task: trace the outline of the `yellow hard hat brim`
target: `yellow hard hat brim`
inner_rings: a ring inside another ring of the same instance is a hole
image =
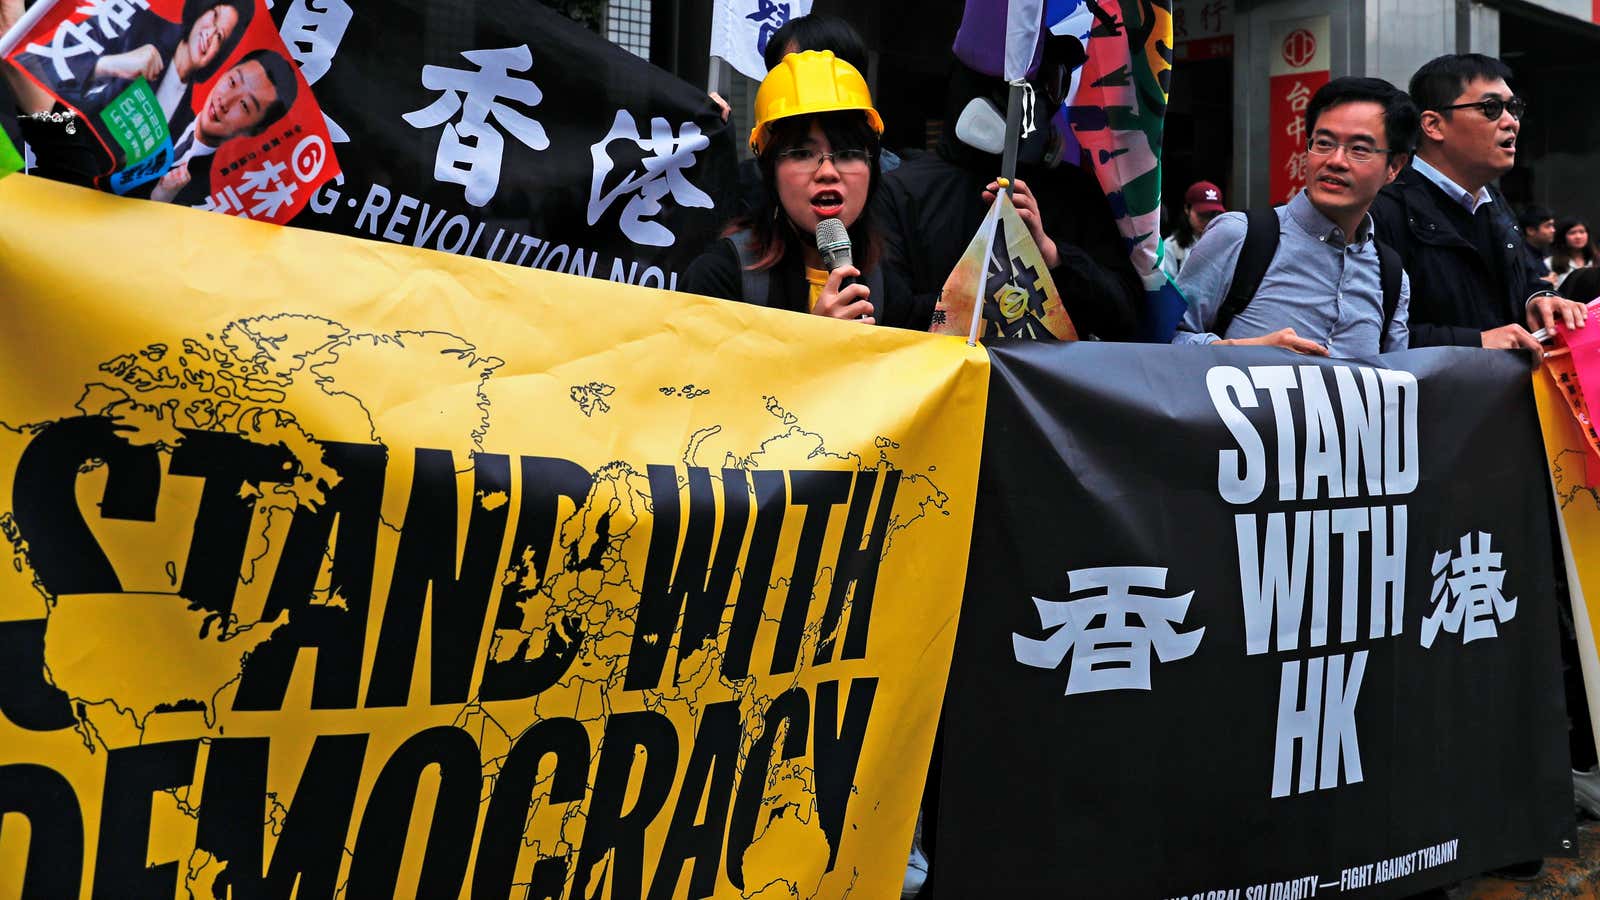
[[[881,137],[884,131],[882,119],[874,108],[848,105],[842,105],[833,108],[809,110],[792,116],[775,119],[769,122],[764,122],[753,128],[750,137],[750,145],[753,152],[759,156],[764,150],[766,142],[773,125],[787,118],[809,117],[832,112],[844,112],[857,111],[863,113],[874,132]]]

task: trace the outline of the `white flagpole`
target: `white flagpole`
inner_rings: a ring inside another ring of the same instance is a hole
[[[27,10],[20,20],[0,38],[0,58],[9,55],[25,34],[33,29],[36,23],[46,15],[60,0],[40,0],[34,6]]]
[[[723,64],[720,58],[712,55],[709,59],[709,69],[707,87],[707,93],[721,93],[722,71]]]
[[[987,288],[988,276],[988,269],[993,250],[994,237],[1002,203],[1009,190],[1009,182],[1002,181],[995,198],[981,225],[984,236],[984,252],[974,290],[974,302],[968,341],[969,346],[975,346],[984,320],[984,296]]]

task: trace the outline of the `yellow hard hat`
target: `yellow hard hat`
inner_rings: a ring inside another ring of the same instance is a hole
[[[751,132],[750,146],[758,156],[765,147],[772,123],[778,119],[828,112],[858,110],[863,112],[874,131],[881,135],[884,129],[881,118],[873,107],[868,86],[859,71],[847,62],[836,58],[831,51],[807,51],[787,55],[771,70],[760,84],[755,101],[755,125]]]

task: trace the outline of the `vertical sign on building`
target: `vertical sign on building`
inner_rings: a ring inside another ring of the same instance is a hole
[[[1192,62],[1231,57],[1234,51],[1234,0],[1173,0],[1175,62]]]
[[[1330,79],[1329,16],[1318,16],[1272,23],[1269,45],[1271,55],[1270,104],[1270,199],[1273,204],[1283,204],[1306,187],[1307,136],[1304,125],[1304,114],[1311,96]]]

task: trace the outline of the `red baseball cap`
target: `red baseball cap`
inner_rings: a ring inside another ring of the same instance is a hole
[[[1185,193],[1185,204],[1197,212],[1215,212],[1219,213],[1227,211],[1223,201],[1221,190],[1214,183],[1203,181],[1191,185]]]

